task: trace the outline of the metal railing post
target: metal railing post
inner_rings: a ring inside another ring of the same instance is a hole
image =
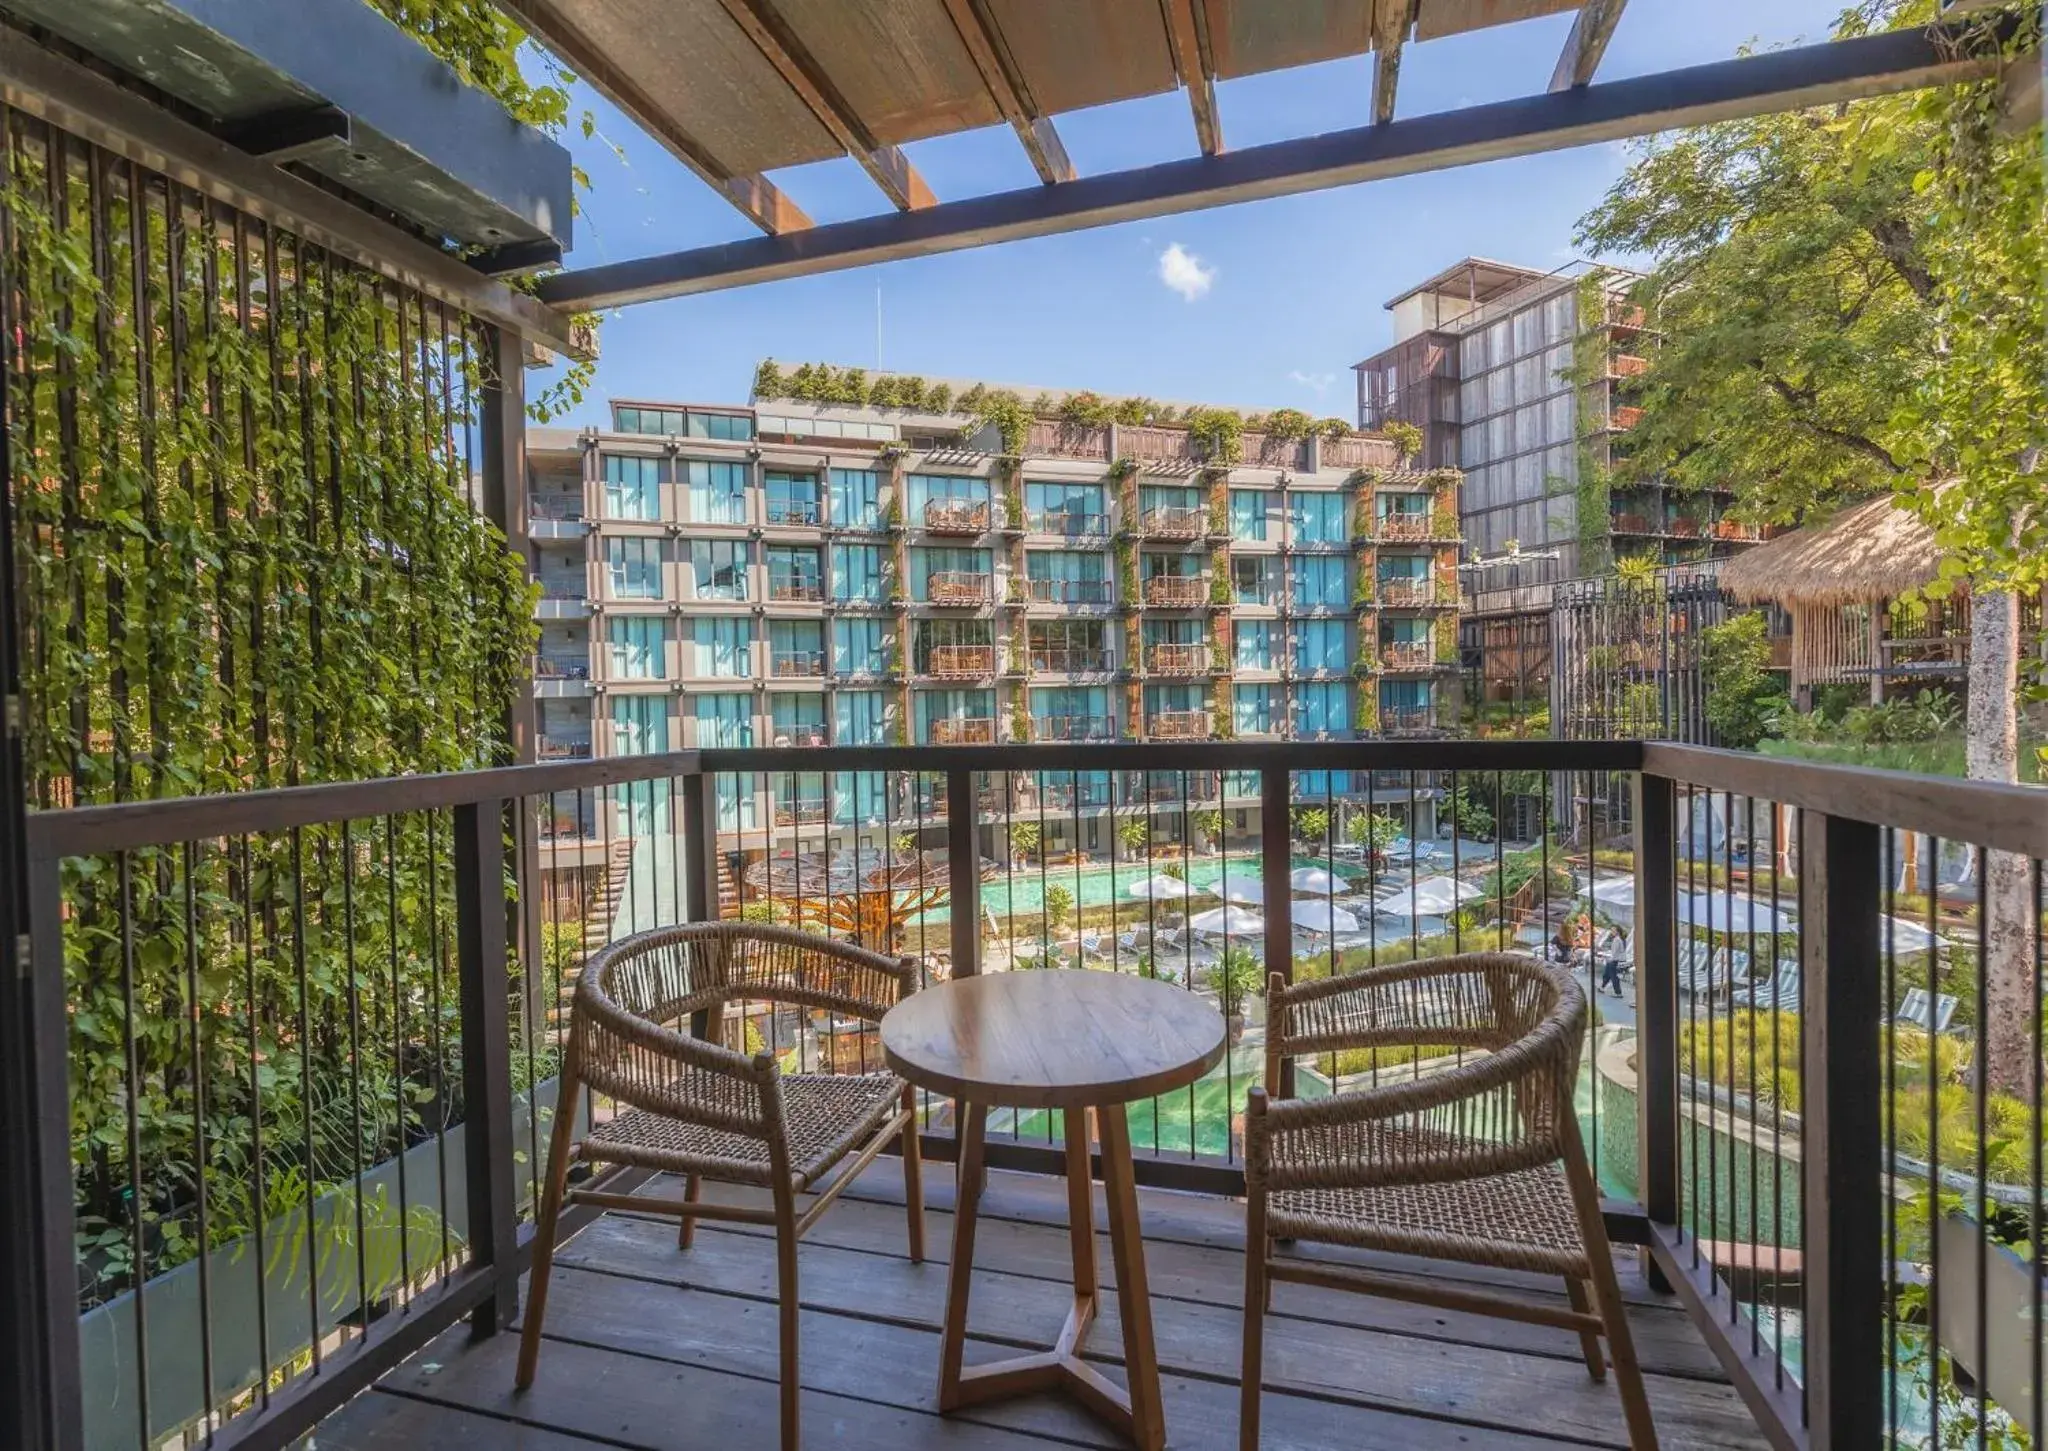
[[[1675,1227],[1679,1213],[1677,1042],[1678,1016],[1676,973],[1677,792],[1673,779],[1640,773],[1635,778],[1633,807],[1636,855],[1634,958],[1637,982],[1638,1155],[1640,1189],[1645,1210],[1652,1223]]]
[[[0,1415],[0,1442],[75,1451],[85,1444],[69,1103],[70,1026],[65,998],[61,871],[57,857],[33,853],[24,864],[28,932],[13,941],[0,1000],[0,1093],[0,1169],[0,1222],[8,1232],[0,1300],[0,1341],[9,1351],[5,1386],[12,1390]]]
[[[511,1321],[516,1310],[519,1264],[514,1184],[509,979],[503,826],[506,801],[494,798],[453,808],[467,1203],[472,1261],[496,1271],[494,1290],[470,1315],[476,1334],[491,1335]]]
[[[719,909],[717,878],[717,842],[710,784],[705,773],[698,771],[683,776],[681,849],[684,854],[684,917],[688,923],[716,921]],[[691,1035],[700,1039],[710,1037],[711,1015],[707,1008],[691,1014]]]
[[[1800,872],[1804,1092],[1802,1115],[1805,1359],[1809,1446],[1815,1451],[1858,1451],[1884,1443],[1887,1408],[1883,1386],[1887,1279],[1883,1258],[1881,988],[1877,973],[1880,945],[1880,827],[1808,810],[1801,813]]]
[[[946,816],[948,847],[951,974],[957,978],[978,973],[980,940],[980,906],[979,835],[973,771],[956,769],[946,772]]]
[[[1284,768],[1265,768],[1260,772],[1262,904],[1264,913],[1264,981],[1277,972],[1290,984],[1293,980],[1291,888],[1291,772]],[[1280,1098],[1292,1097],[1294,1090],[1294,1065],[1290,1059],[1281,1060]]]

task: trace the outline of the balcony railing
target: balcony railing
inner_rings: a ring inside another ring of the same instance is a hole
[[[824,590],[821,579],[814,575],[797,575],[771,574],[767,586],[767,599],[771,602],[823,602]]]
[[[1107,579],[1081,579],[1031,578],[1026,581],[1028,601],[1034,603],[1106,605],[1111,602],[1112,594],[1111,582]]]
[[[827,655],[822,650],[790,650],[770,653],[770,676],[778,678],[812,678],[825,676],[827,668]]]
[[[1676,1294],[1634,1312],[1660,1428],[1672,1443],[1923,1444],[1931,1416],[2022,1444],[2045,1343],[2033,1230],[2042,1196],[2038,928],[2048,793],[1636,741],[1200,744],[1096,744],[1078,772],[1073,751],[993,745],[994,721],[945,721],[930,738],[983,749],[944,763],[963,789],[931,789],[929,755],[908,747],[806,757],[806,770],[884,778],[876,811],[937,841],[1003,844],[895,862],[921,889],[853,892],[906,905],[872,930],[930,979],[1053,962],[1162,974],[1212,996],[1228,946],[1284,979],[1358,968],[1381,942],[1407,959],[1565,943],[1567,996],[1620,995],[1590,1016],[1558,1122],[1577,1131],[1630,1301],[1647,1300],[1633,1245]],[[342,1405],[331,1440],[428,1445],[458,1423],[480,1451],[495,1450],[514,1323],[577,972],[621,912],[647,926],[746,914],[828,919],[861,859],[775,841],[770,830],[828,820],[826,794],[759,799],[789,757],[771,746],[388,779],[27,814],[29,950],[1,1028],[9,1064],[53,1101],[10,1125],[6,1185],[36,1187],[30,1291],[0,1300],[8,1344],[23,1348],[49,1446],[295,1444]],[[582,1237],[524,1421],[651,1444],[656,1418],[774,1378],[773,1343],[752,1333],[774,1268],[760,1236],[716,1234],[677,1269],[674,1231],[628,1216]],[[1545,1429],[1582,1442],[1629,1444],[1614,1393],[1577,1370],[1570,1340],[1435,1315],[1423,1340],[1366,1325],[1345,1314],[1290,1323],[1344,1363],[1303,1394],[1276,1376],[1267,1403],[1313,1419],[1317,1445]],[[1159,1297],[1170,1419],[1228,1404],[1239,1327],[1210,1313],[1242,1284],[1243,1084],[1132,1110],[1140,1178],[1207,1195],[1173,1203],[1177,1295]],[[1021,1286],[1066,1274],[1065,1198],[1047,1119],[1022,1112],[987,1135]],[[934,1342],[937,1300],[900,1301],[902,1261],[823,1248],[847,1261],[805,1287],[805,1334]],[[945,1443],[916,1376],[870,1375],[808,1391],[909,1451]],[[834,1072],[872,1066],[809,1013],[694,1028]],[[1451,771],[1468,803],[1535,799],[1542,850],[1427,829]],[[605,1380],[690,1333],[726,1346],[719,1366],[669,1365],[685,1389],[621,1411]],[[901,1254],[894,1161],[841,1201],[840,1226]],[[338,1149],[307,1191],[280,1189],[238,1221],[248,1168]],[[1288,883],[1300,854],[1331,864],[1354,933]],[[1325,1094],[1382,1086],[1365,1058],[1296,1065]],[[1399,811],[1400,841],[1351,851],[1350,814]],[[1001,1333],[1027,1341],[1070,1302],[1035,1293]],[[1237,872],[1266,887],[1251,923],[1216,908]],[[1995,922],[2021,934],[1999,976],[1972,964]],[[1213,801],[1256,814],[1219,842],[1188,808]],[[1046,902],[1068,872],[1093,915],[1081,931]],[[403,946],[393,980],[346,956],[380,940]],[[935,1097],[924,1143],[951,1158],[953,1108]],[[1119,810],[1115,832],[1063,828],[1060,811]],[[773,1443],[767,1413],[718,1423],[749,1444]],[[145,1111],[163,1113],[154,1151],[126,1156]],[[683,1272],[695,1288],[686,1309],[646,1289]],[[240,985],[250,948],[275,980],[266,997]],[[78,984],[126,983],[77,1021]],[[274,1080],[234,1047],[268,1033]],[[355,1130],[397,1097],[406,1126]],[[533,826],[532,850],[508,850],[507,821]],[[1020,820],[1041,828],[1031,849],[1002,838]],[[252,1388],[318,1350],[321,1367]],[[581,1182],[626,1197],[640,1175]],[[245,1103],[264,1108],[256,1158]],[[766,1204],[744,1187],[711,1202]]]
[[[1209,647],[1200,643],[1169,643],[1149,645],[1146,654],[1147,670],[1153,674],[1177,676],[1193,676],[1207,673],[1210,665]]]
[[[589,589],[587,583],[544,579],[540,580],[540,597],[544,600],[583,602],[589,600]]]
[[[820,723],[775,723],[771,731],[771,744],[779,748],[787,747],[812,749],[826,747],[828,740],[828,731],[826,726]]]
[[[1423,608],[1433,604],[1435,597],[1434,581],[1426,577],[1381,577],[1377,583],[1377,601],[1383,608]]]
[[[1380,515],[1377,521],[1376,536],[1382,543],[1426,542],[1433,537],[1433,511],[1417,512],[1398,511]]]
[[[1434,712],[1430,707],[1383,707],[1380,716],[1380,729],[1382,733],[1391,736],[1398,736],[1428,733],[1434,729]]]
[[[1622,511],[1611,514],[1611,528],[1613,533],[1635,535],[1650,535],[1658,532],[1647,516],[1641,513],[1629,511]]]
[[[1622,352],[1610,355],[1610,375],[1617,377],[1636,377],[1646,375],[1649,366],[1647,358]]]
[[[1612,429],[1619,431],[1627,431],[1637,426],[1645,416],[1645,410],[1641,407],[1629,405],[1615,405],[1609,411],[1609,424]]]
[[[1031,670],[1035,673],[1089,674],[1107,672],[1111,667],[1111,657],[1108,649],[1077,646],[1031,646],[1029,653]]]
[[[953,572],[936,572],[929,576],[927,588],[928,604],[955,607],[972,607],[989,603],[992,597],[992,576],[987,573]]]
[[[1389,672],[1409,672],[1433,670],[1436,664],[1433,646],[1427,641],[1418,643],[1412,642],[1385,643],[1381,645],[1379,654],[1382,670]]]
[[[560,657],[541,655],[534,660],[534,673],[538,679],[586,680],[590,678],[588,657]]]
[[[1115,739],[1115,720],[1106,716],[1049,716],[1033,718],[1032,737],[1037,742],[1104,742]]]
[[[1106,539],[1111,533],[1109,517],[1104,513],[1082,513],[1067,511],[1031,511],[1025,515],[1025,527],[1028,533],[1057,536],[1068,539]]]
[[[1756,526],[1731,519],[1714,520],[1712,535],[1714,539],[1724,541],[1754,541],[1760,538],[1760,532]]]
[[[592,756],[592,744],[589,739],[575,740],[556,738],[543,735],[536,738],[536,758],[543,761],[588,759]]]
[[[1607,323],[1614,328],[1633,331],[1642,329],[1646,324],[1646,311],[1642,306],[1610,298],[1607,310]]]
[[[1696,518],[1681,514],[1671,516],[1666,525],[1666,532],[1673,537],[1682,538],[1698,538],[1702,531],[1701,521]]]
[[[928,533],[955,535],[979,535],[987,532],[990,526],[991,507],[987,502],[977,503],[958,501],[929,500],[924,509],[924,526]]]
[[[1208,711],[1165,711],[1152,713],[1148,718],[1147,733],[1153,740],[1205,740],[1210,736],[1213,722]]]
[[[994,675],[996,668],[996,650],[994,645],[955,645],[933,645],[929,651],[927,674],[938,679],[985,679]]]
[[[1144,601],[1147,606],[1167,608],[1196,608],[1206,604],[1210,590],[1206,579],[1197,575],[1180,576],[1160,575],[1151,577],[1144,582]]]
[[[764,521],[770,525],[817,527],[821,521],[821,510],[816,500],[792,500],[788,501],[770,501],[765,505]]]
[[[930,721],[928,739],[931,745],[993,745],[997,739],[997,721],[992,718],[944,718]]]
[[[1207,527],[1207,512],[1199,507],[1163,507],[1144,511],[1140,525],[1140,533],[1146,540],[1189,541],[1204,538]]]
[[[527,511],[530,519],[558,522],[582,522],[586,518],[584,502],[581,493],[535,493],[528,496]]]

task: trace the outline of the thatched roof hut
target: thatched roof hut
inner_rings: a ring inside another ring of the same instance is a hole
[[[1937,578],[1939,551],[1933,530],[1888,494],[1843,509],[1824,524],[1805,526],[1739,554],[1720,566],[1719,582],[1738,602],[1838,608],[1847,605],[1874,605],[1899,598]]]
[[[1949,602],[1927,602],[1895,619],[1892,604],[1937,578],[1940,552],[1933,530],[1888,494],[1843,509],[1825,523],[1803,527],[1729,559],[1720,569],[1718,582],[1737,602],[1778,604],[1790,615],[1792,630],[1785,661],[1795,693],[1817,684],[1868,683],[1873,701],[1881,698],[1887,682],[1953,678],[1961,674],[1966,646]]]

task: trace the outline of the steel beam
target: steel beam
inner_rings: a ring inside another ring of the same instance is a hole
[[[991,97],[1016,132],[1042,182],[1049,184],[1071,181],[1077,176],[1052,121],[1040,114],[996,24],[975,0],[942,0]]]
[[[797,235],[753,239],[559,274],[542,282],[538,293],[549,304],[579,308],[616,306],[817,274],[878,263],[1646,135],[1658,131],[1975,79],[1991,73],[1996,59],[1957,56],[1940,45],[1940,27],[1910,29],[1802,47],[1186,160],[1146,168],[822,226]]]
[[[1176,66],[1188,94],[1199,144],[1204,155],[1214,156],[1224,149],[1209,54],[1202,31],[1203,20],[1193,0],[1163,0],[1163,9]]]
[[[908,210],[932,206],[937,199],[905,154],[897,146],[880,144],[802,44],[766,0],[720,0],[729,18],[740,28],[824,128],[866,170],[898,209]]]
[[[0,101],[283,229],[289,230],[355,264],[566,355],[580,357],[588,350],[576,342],[570,319],[338,196],[196,127],[99,74],[36,44],[0,42]]]
[[[617,68],[603,51],[566,18],[556,0],[500,0],[500,7],[571,66],[574,71],[764,232],[775,235],[808,229],[813,223],[799,206],[763,175],[735,175],[667,115],[660,106]]]
[[[1588,0],[1578,12],[1549,86],[1552,93],[1590,85],[1628,0]]]

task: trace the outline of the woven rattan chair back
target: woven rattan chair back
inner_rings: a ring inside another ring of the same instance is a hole
[[[1427,959],[1290,985],[1276,974],[1269,984],[1266,1086],[1252,1090],[1246,1112],[1247,1274],[1241,1421],[1242,1451],[1258,1447],[1264,1316],[1275,1281],[1380,1294],[1551,1325],[1576,1332],[1590,1373],[1604,1379],[1603,1335],[1616,1370],[1629,1439],[1636,1451],[1654,1451],[1656,1439],[1573,1102],[1588,1011],[1585,993],[1566,973],[1520,954],[1492,952]],[[1465,1288],[1436,1294],[1359,1266],[1277,1253],[1278,1242],[1318,1242],[1363,1250],[1421,1255],[1563,1276],[1571,1307],[1552,1310]],[[1279,1098],[1286,1061],[1325,1055],[1378,1049],[1390,1055],[1368,1084],[1314,1099]]]
[[[776,1229],[782,1362],[781,1399],[783,1451],[799,1446],[796,1243],[833,1199],[892,1139],[902,1148],[911,1257],[923,1255],[922,1199],[915,1095],[891,1073],[783,1073],[773,1052],[745,1054],[717,1042],[730,1004],[784,1005],[875,1024],[916,985],[915,963],[790,929],[765,924],[716,922],[661,927],[614,942],[593,956],[579,975],[536,1234],[535,1262],[515,1384],[524,1389],[535,1373],[558,1215],[565,1203],[673,1214],[680,1220],[679,1247],[688,1249],[699,1218],[771,1225]],[[568,1169],[573,1159],[684,1176],[681,1198],[568,1184]],[[767,1189],[768,1204],[705,1202],[698,1191],[704,1178]],[[586,1092],[613,1110],[578,1138],[579,1100]],[[799,1212],[797,1198],[808,1191],[817,1195]]]

